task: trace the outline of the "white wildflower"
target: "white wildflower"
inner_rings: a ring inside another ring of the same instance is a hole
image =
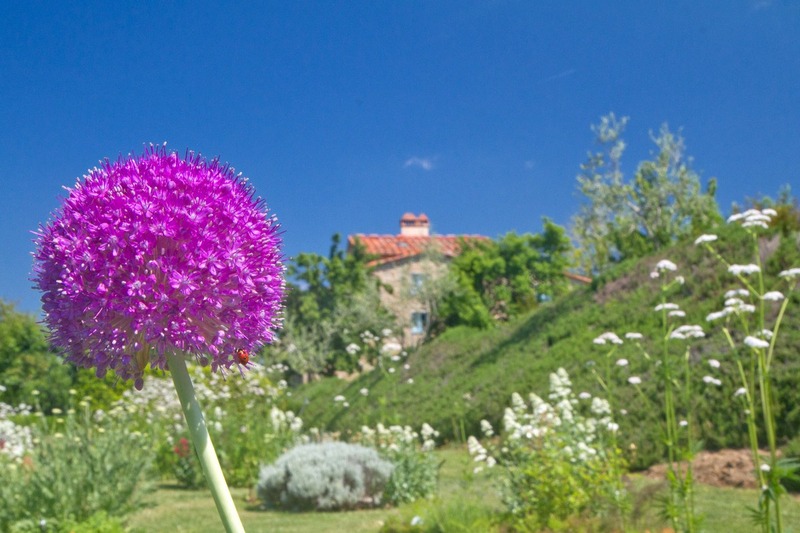
[[[688,425],[688,421],[684,420],[682,420],[679,422],[679,426],[682,427],[687,427]]]
[[[654,311],[658,312],[664,310],[677,310],[679,309],[679,305],[672,303],[664,303],[657,305],[654,309]]]
[[[362,396],[368,396],[369,392],[370,391],[366,388],[361,388],[360,391],[359,391]]]
[[[733,264],[728,267],[728,272],[734,275],[747,275],[757,273],[761,271],[760,267],[755,264],[751,264],[743,265]]]
[[[711,234],[704,234],[700,236],[694,241],[695,246],[704,243],[709,243],[717,240],[718,239],[717,235]]]
[[[784,299],[784,295],[781,292],[777,291],[771,291],[766,293],[761,297],[761,299],[767,301],[779,301]]]
[[[745,344],[752,348],[762,348],[764,349],[769,347],[769,342],[752,336],[747,336],[744,340]]]
[[[800,267],[796,267],[787,270],[781,271],[778,276],[783,278],[792,279],[800,277]]]
[[[703,381],[707,384],[712,384],[717,386],[721,386],[722,382],[718,379],[708,375],[707,375],[703,377]]]
[[[726,292],[724,296],[725,299],[733,298],[738,297],[746,297],[750,295],[749,291],[746,289],[739,288],[741,289],[733,289]]]
[[[657,271],[676,271],[677,269],[676,264],[669,260],[663,259],[657,263],[655,267]]]
[[[765,463],[760,466],[760,470],[763,472],[770,472],[771,468],[771,466]]]
[[[628,365],[629,364],[627,359],[623,358],[621,358],[616,361],[616,365],[622,367],[624,367]]]
[[[583,391],[585,392],[582,392],[578,395],[579,399],[584,400],[590,399],[592,397],[590,393]]]
[[[361,349],[358,345],[354,343],[350,343],[345,349],[348,354],[351,355],[355,355]]]
[[[747,392],[747,390],[743,387],[741,387],[737,389],[734,394],[734,397],[737,397],[745,395]]]
[[[673,330],[669,337],[671,339],[679,339],[683,340],[691,338],[701,338],[705,336],[705,335],[701,327],[697,325],[683,325]]]
[[[334,402],[343,402],[345,401],[345,397],[342,395],[338,395],[334,397]]]
[[[399,343],[395,342],[388,342],[381,347],[381,353],[394,354],[402,352],[402,347]]]
[[[608,342],[619,345],[624,343],[615,333],[611,332],[605,332],[593,340],[593,343],[601,345],[605,344]]]
[[[628,378],[628,382],[633,385],[638,385],[642,383],[642,381],[640,377],[636,376],[632,376]]]
[[[685,312],[681,310],[673,310],[668,313],[669,318],[670,317],[675,317],[682,318],[686,316]]]
[[[713,368],[717,369],[720,368],[721,364],[717,359],[713,359],[713,358],[708,360],[708,364]]]
[[[629,332],[625,334],[625,338],[633,340],[642,339],[643,335],[641,333],[635,332]]]

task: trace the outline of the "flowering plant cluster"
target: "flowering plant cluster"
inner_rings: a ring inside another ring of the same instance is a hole
[[[619,426],[614,422],[608,400],[585,393],[575,396],[568,374],[563,368],[550,375],[549,402],[534,394],[530,394],[528,403],[517,392],[512,395],[511,406],[505,409],[502,431],[498,436],[489,421],[481,421],[484,442],[470,435],[467,448],[477,464],[476,473],[485,466],[490,468],[498,466],[504,500],[511,517],[527,527],[552,528],[565,519],[580,514],[599,515],[614,514],[621,520],[627,497],[621,477],[625,467],[624,459],[615,444],[615,436]]]
[[[747,422],[748,433],[754,464],[759,466],[755,472],[761,491],[754,517],[763,532],[783,530],[780,496],[786,492],[783,481],[796,478],[800,465],[796,460],[779,457],[776,431],[776,410],[778,401],[773,384],[773,370],[775,347],[786,310],[791,299],[784,292],[796,290],[800,276],[800,266],[781,270],[777,275],[779,287],[767,288],[765,283],[764,268],[759,240],[777,213],[774,209],[760,209],[752,209],[729,216],[728,223],[742,226],[749,236],[752,262],[743,264],[733,263],[724,258],[715,248],[716,235],[709,234],[698,237],[694,244],[703,247],[725,266],[728,275],[737,284],[724,295],[724,308],[707,315],[707,321],[713,324],[720,324],[733,356],[740,382],[734,396],[739,399]],[[769,454],[763,458],[759,450],[765,444]],[[761,432],[766,435],[766,443],[758,441]]]
[[[85,523],[101,516],[121,518],[138,506],[151,485],[152,447],[146,435],[125,422],[107,417],[101,421],[95,420],[88,397],[76,402],[77,391],[70,390],[71,401],[67,409],[53,408],[47,415],[37,406],[16,408],[2,407],[2,415],[25,421],[30,425],[20,425],[7,418],[0,418],[0,440],[5,439],[5,445],[0,452],[0,494],[0,531],[23,531],[25,523],[48,524],[48,530],[59,530],[59,523]]]
[[[379,422],[374,429],[364,425],[360,432],[355,435],[353,441],[375,449],[393,464],[394,468],[384,493],[386,499],[395,504],[405,503],[432,496],[436,490],[438,479],[439,463],[433,455],[436,444],[435,440],[440,433],[424,422],[418,432],[409,426],[394,425],[387,427]]]
[[[8,413],[18,411],[5,404],[0,404],[0,461],[4,458],[13,461],[21,461],[27,451],[31,448],[32,442],[31,430],[28,426],[20,425],[7,418]]]
[[[301,439],[302,420],[291,411],[285,411],[280,408],[286,386],[285,382],[272,383],[267,369],[252,361],[246,378],[235,374],[224,378],[218,373],[210,373],[201,368],[193,368],[191,372],[198,396],[203,399],[206,424],[217,445],[217,452],[230,483],[236,486],[250,486],[257,479],[259,464],[272,460]],[[172,385],[168,379],[153,378],[149,380],[141,391],[127,390],[119,401],[115,402],[110,410],[95,412],[95,419],[101,420],[107,417],[126,420],[129,425],[149,435],[157,451],[157,465],[163,476],[173,476],[178,470],[189,472],[191,465],[199,469],[194,452],[182,459],[173,449],[189,433],[177,398],[172,390]],[[202,480],[198,479],[185,486],[200,487]],[[193,477],[187,474],[184,478],[191,481]]]

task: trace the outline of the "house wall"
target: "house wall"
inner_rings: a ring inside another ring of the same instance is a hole
[[[385,291],[381,291],[382,304],[397,317],[398,325],[402,330],[402,343],[406,346],[415,346],[423,340],[425,335],[412,333],[412,313],[417,312],[426,312],[430,322],[431,310],[429,304],[414,294],[412,280],[412,274],[422,274],[428,280],[434,280],[444,275],[448,269],[446,261],[433,259],[423,256],[417,256],[381,265],[375,269],[374,274],[383,283],[392,287],[393,291],[390,295]]]

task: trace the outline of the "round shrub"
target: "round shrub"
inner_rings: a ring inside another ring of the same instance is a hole
[[[392,464],[381,458],[375,450],[358,445],[336,442],[300,445],[282,455],[274,464],[263,467],[260,472],[257,488],[257,494],[267,508],[278,508],[296,511],[307,510],[321,510],[328,511],[378,505],[393,469]]]

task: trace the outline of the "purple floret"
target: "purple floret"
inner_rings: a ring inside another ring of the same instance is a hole
[[[162,147],[150,147],[140,158],[132,155],[113,163],[106,161],[79,180],[51,221],[37,233],[33,281],[42,294],[43,311],[55,345],[63,349],[66,359],[82,367],[95,367],[100,378],[111,368],[123,379],[134,379],[140,389],[145,365],[166,369],[166,353],[173,352],[195,357],[203,364],[210,362],[213,371],[238,364],[234,356],[239,347],[251,351],[271,341],[279,324],[284,285],[279,226],[261,198],[253,198],[253,188],[231,168],[189,152],[184,159]]]

